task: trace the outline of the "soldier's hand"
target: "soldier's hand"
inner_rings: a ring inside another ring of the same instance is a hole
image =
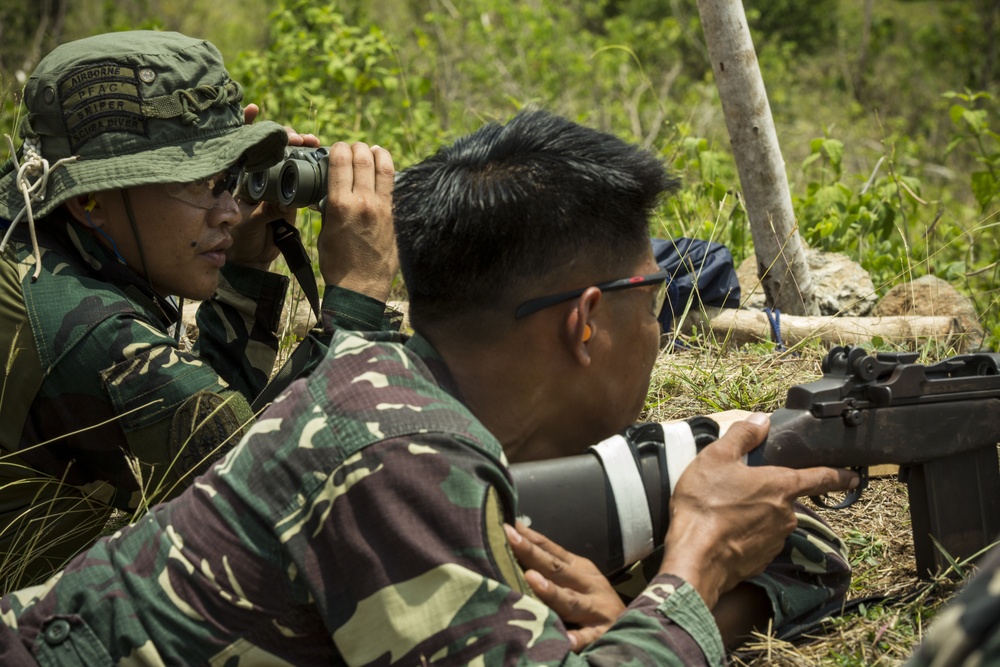
[[[550,607],[562,620],[568,629],[568,636],[575,652],[595,641],[607,631],[626,608],[607,579],[590,560],[573,554],[519,522],[516,527],[505,525],[512,551],[526,570],[525,577],[537,597]]]
[[[747,578],[760,573],[780,553],[785,539],[798,525],[792,504],[797,497],[853,488],[858,482],[858,476],[850,471],[823,467],[798,470],[773,466],[749,467],[742,462],[742,457],[760,443],[767,434],[769,419],[765,414],[754,414],[750,419],[733,423],[725,435],[701,451],[680,477],[670,500],[670,523],[665,543],[666,551],[661,571],[680,576],[693,585],[711,609],[719,596]]]
[[[734,409],[721,412],[708,414],[706,415],[716,422],[720,428],[720,437],[725,434],[734,423],[745,420],[752,414],[750,411]]]
[[[394,182],[394,167],[391,155],[386,149],[361,143],[348,144],[340,142],[330,146],[328,192],[323,224],[318,241],[320,271],[327,285],[335,284],[382,301],[387,300],[392,282],[398,270],[392,214],[392,193]]]
[[[294,225],[297,209],[266,202],[252,204],[239,201],[242,221],[231,229],[234,244],[227,252],[227,261],[267,271],[272,261],[278,257],[281,251],[274,245],[272,231],[268,223],[280,218]],[[289,146],[298,147],[316,148],[320,146],[319,138],[311,134],[299,134],[286,125]],[[251,124],[260,112],[256,104],[249,104],[244,110],[245,124]]]

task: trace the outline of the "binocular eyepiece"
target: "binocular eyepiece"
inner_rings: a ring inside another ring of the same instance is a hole
[[[328,148],[286,148],[284,160],[267,169],[248,173],[241,192],[242,199],[254,203],[265,201],[295,208],[308,207],[321,211],[326,196],[329,165]]]

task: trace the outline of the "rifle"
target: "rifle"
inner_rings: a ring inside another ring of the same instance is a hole
[[[853,468],[860,473],[862,482],[836,505],[814,497],[818,505],[836,510],[857,502],[867,484],[868,466],[894,463],[907,486],[918,577],[928,578],[954,560],[974,557],[989,549],[1000,533],[1000,354],[989,352],[957,355],[930,365],[916,364],[917,353],[868,353],[859,347],[833,347],[822,361],[823,378],[790,388],[785,407],[773,412],[768,438],[747,456],[747,465],[779,465],[796,468],[823,466]],[[533,527],[570,550],[592,560],[609,575],[650,554],[662,542],[667,530],[669,494],[686,466],[699,450],[718,437],[718,426],[705,416],[683,422],[635,425],[593,447],[583,455],[555,460],[516,464],[510,468],[519,494],[520,510]],[[568,521],[568,517],[586,517],[587,521]]]

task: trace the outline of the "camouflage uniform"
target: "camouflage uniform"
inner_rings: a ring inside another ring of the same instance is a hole
[[[531,595],[506,540],[502,525],[516,516],[516,498],[501,445],[463,405],[456,387],[434,350],[419,335],[404,342],[400,335],[335,333],[330,353],[308,380],[299,381],[263,415],[237,447],[177,499],[154,508],[135,525],[103,540],[42,586],[17,592],[0,601],[0,663],[59,665],[206,664],[210,665],[421,664],[442,660],[448,664],[719,664],[725,661],[721,640],[710,612],[692,586],[669,574],[654,577],[609,632],[579,655],[573,654],[559,617]]]
[[[983,564],[979,572],[961,593],[955,597],[933,621],[924,641],[905,667],[975,667],[1000,665],[1000,548],[994,547],[993,552]]]
[[[770,600],[773,616],[771,629],[781,638],[793,637],[813,623],[835,612],[848,591],[851,579],[848,547],[817,514],[800,503],[795,503],[794,508],[798,524],[796,530],[786,539],[781,552],[768,566],[764,573],[746,580],[764,591]],[[620,595],[626,600],[638,595],[658,571],[663,557],[662,545],[649,556],[631,567],[611,581]]]
[[[30,279],[34,264],[29,242],[11,242],[0,260],[0,349],[14,349],[13,364],[3,370],[4,397],[0,405],[0,449],[6,454],[0,464],[0,591],[52,573],[68,558],[95,541],[112,508],[133,511],[141,501],[171,496],[236,442],[253,417],[249,404],[267,382],[279,348],[278,331],[288,279],[280,275],[236,266],[224,267],[217,295],[198,310],[199,339],[193,351],[185,352],[167,331],[179,320],[176,306],[156,294],[74,222],[56,212],[39,225],[43,272],[37,281]],[[382,328],[384,305],[360,294],[330,286],[323,297],[326,325],[369,330]],[[36,559],[33,565],[23,559],[25,552]]]
[[[254,418],[249,403],[265,384],[276,359],[278,325],[288,279],[270,273],[231,265],[223,270],[217,295],[198,310],[199,344],[193,352],[182,351],[168,330],[179,318],[173,303],[154,292],[60,206],[71,198],[147,184],[200,183],[237,165],[251,171],[266,168],[282,159],[289,135],[270,120],[245,124],[242,87],[228,76],[218,50],[207,42],[168,32],[136,31],[99,35],[59,46],[42,60],[25,87],[20,150],[0,170],[0,234],[11,229],[0,243],[0,548],[0,592],[48,575],[96,538],[113,507],[129,511],[172,493],[235,442]],[[324,294],[324,327],[382,328],[384,304],[332,287]],[[28,226],[37,232],[38,243],[31,242]]]

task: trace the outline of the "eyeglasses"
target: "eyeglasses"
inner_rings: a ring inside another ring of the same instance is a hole
[[[235,198],[239,192],[245,178],[246,172],[243,159],[229,168],[209,177],[192,182],[167,184],[166,188],[169,196],[199,208],[209,210],[215,207],[224,192],[228,192]]]
[[[626,289],[660,283],[653,305],[654,316],[658,316],[666,298],[667,284],[670,275],[667,270],[661,270],[652,274],[635,276],[592,285],[604,292]],[[518,307],[515,313],[515,318],[520,319],[545,308],[576,298],[583,294],[589,287],[536,298],[525,302]]]

